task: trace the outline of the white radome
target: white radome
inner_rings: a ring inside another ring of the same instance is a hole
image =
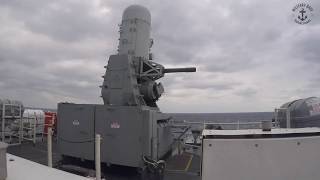
[[[152,40],[150,39],[151,19],[151,15],[148,9],[142,6],[138,5],[132,5],[125,9],[122,18],[122,22],[120,26],[120,34],[118,52],[120,54],[127,54],[133,57],[140,57],[147,60],[149,59],[149,52],[152,44]]]

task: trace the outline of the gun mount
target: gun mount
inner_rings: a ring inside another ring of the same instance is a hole
[[[118,53],[110,56],[106,70],[103,76],[104,81],[101,87],[101,93],[104,103],[103,105],[91,104],[80,104],[58,103],[58,147],[61,154],[65,157],[69,156],[87,160],[94,160],[94,144],[90,139],[94,138],[96,133],[102,136],[101,156],[103,163],[114,164],[142,168],[151,162],[156,162],[170,150],[173,139],[171,132],[171,128],[168,122],[170,118],[168,115],[161,113],[157,106],[156,102],[164,91],[162,84],[156,81],[161,78],[167,73],[190,72],[195,72],[197,68],[177,68],[167,69],[162,65],[152,61],[152,56],[150,52],[153,42],[150,36],[151,17],[149,11],[144,7],[137,5],[132,5],[125,9],[123,14],[119,32],[120,36],[119,40]]]
[[[162,84],[155,81],[163,77],[165,73],[190,72],[196,72],[196,67],[184,68],[165,68],[162,65],[152,61],[152,56],[150,50],[154,42],[150,37],[151,16],[149,12],[146,8],[139,6],[130,6],[124,12],[121,25],[119,25],[120,38],[119,39],[118,54],[110,56],[105,75],[103,76],[104,80],[101,92],[105,105],[115,105],[144,106],[157,107],[156,102],[164,91]]]

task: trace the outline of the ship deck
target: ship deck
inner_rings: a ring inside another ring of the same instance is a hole
[[[184,179],[193,180],[199,180],[201,179],[199,175],[200,169],[200,157],[195,154],[185,152],[180,155],[176,155],[168,158],[166,161],[166,168],[163,177],[154,176],[149,174],[146,179],[151,179],[174,180],[186,180]],[[29,142],[25,142],[19,145],[11,146],[7,148],[8,153],[39,163],[45,165],[47,164],[47,147],[45,141],[40,141],[35,144]],[[109,167],[103,167],[103,172],[105,179],[112,180],[137,180],[142,179],[139,173],[135,169],[124,167],[114,166]],[[53,143],[53,162],[54,166],[57,166],[62,158],[58,152],[57,147],[55,143]]]

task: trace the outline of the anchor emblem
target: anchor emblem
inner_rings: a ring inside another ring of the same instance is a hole
[[[294,22],[296,22],[298,24],[306,24],[310,22],[313,15],[313,13],[314,9],[308,4],[304,3],[298,3],[292,10],[293,13],[292,16],[294,18]]]
[[[308,17],[305,15],[303,14],[307,12],[305,11],[303,7],[299,12],[301,15],[301,17],[299,14],[298,19],[300,19],[302,21],[306,20]]]

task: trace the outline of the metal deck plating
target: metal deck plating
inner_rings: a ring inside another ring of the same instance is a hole
[[[193,180],[199,180],[201,179],[199,175],[200,169],[200,157],[197,155],[188,153],[184,153],[181,155],[176,155],[171,157],[166,161],[167,165],[163,177],[157,177],[154,175],[149,175],[146,179],[152,179],[175,180],[186,180],[184,179]],[[45,165],[47,165],[47,156],[46,141],[42,142],[39,142],[34,145],[29,142],[23,143],[17,146],[8,146],[8,153]],[[105,178],[109,180],[138,180],[142,179],[142,178],[136,169],[120,166],[114,166],[108,167],[103,164],[102,169]],[[55,143],[53,143],[53,162],[54,166],[58,166],[61,159],[61,155],[57,151],[57,147]],[[94,167],[90,163],[82,162],[84,166],[93,167],[92,171],[94,171]],[[80,174],[86,176],[91,173],[88,169],[88,174]]]

